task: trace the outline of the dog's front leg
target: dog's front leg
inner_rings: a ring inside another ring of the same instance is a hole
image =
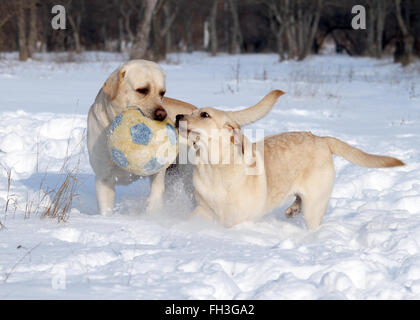
[[[147,213],[157,212],[161,210],[163,206],[163,196],[165,188],[165,176],[166,170],[163,170],[150,177],[151,181],[151,187],[146,210]]]
[[[95,185],[98,209],[101,214],[105,216],[109,216],[113,213],[115,194],[115,180],[111,177],[104,178],[100,178],[96,176],[95,179]]]

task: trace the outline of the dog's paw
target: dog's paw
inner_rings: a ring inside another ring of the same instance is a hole
[[[300,206],[293,204],[285,211],[285,216],[288,218],[293,218],[299,215],[300,211]]]

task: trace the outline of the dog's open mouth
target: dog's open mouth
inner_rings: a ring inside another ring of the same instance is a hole
[[[187,132],[188,135],[193,135],[198,137],[202,134],[200,132],[193,130],[188,129]]]
[[[191,136],[200,136],[201,133],[197,131],[193,130],[183,127],[179,127],[178,129],[181,136],[184,136],[182,137],[187,138]]]

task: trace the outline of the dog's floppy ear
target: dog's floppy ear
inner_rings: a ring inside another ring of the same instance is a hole
[[[228,111],[229,117],[237,123],[242,126],[249,124],[258,120],[262,118],[267,114],[268,114],[276,102],[279,97],[285,93],[280,90],[273,90],[263,98],[260,102],[253,106],[243,110],[237,111]]]
[[[113,100],[116,96],[118,92],[120,84],[124,78],[126,73],[127,72],[123,69],[118,69],[111,74],[104,84],[103,89],[104,93],[107,95],[110,100]]]

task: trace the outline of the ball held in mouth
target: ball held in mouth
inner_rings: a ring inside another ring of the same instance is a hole
[[[178,153],[178,132],[171,120],[167,119],[160,121],[154,120],[146,117],[139,107],[126,107],[123,112],[116,116],[110,125],[108,131],[108,145],[111,157],[114,163],[119,167],[131,173],[142,176],[147,176],[155,174],[165,169],[175,161]]]

